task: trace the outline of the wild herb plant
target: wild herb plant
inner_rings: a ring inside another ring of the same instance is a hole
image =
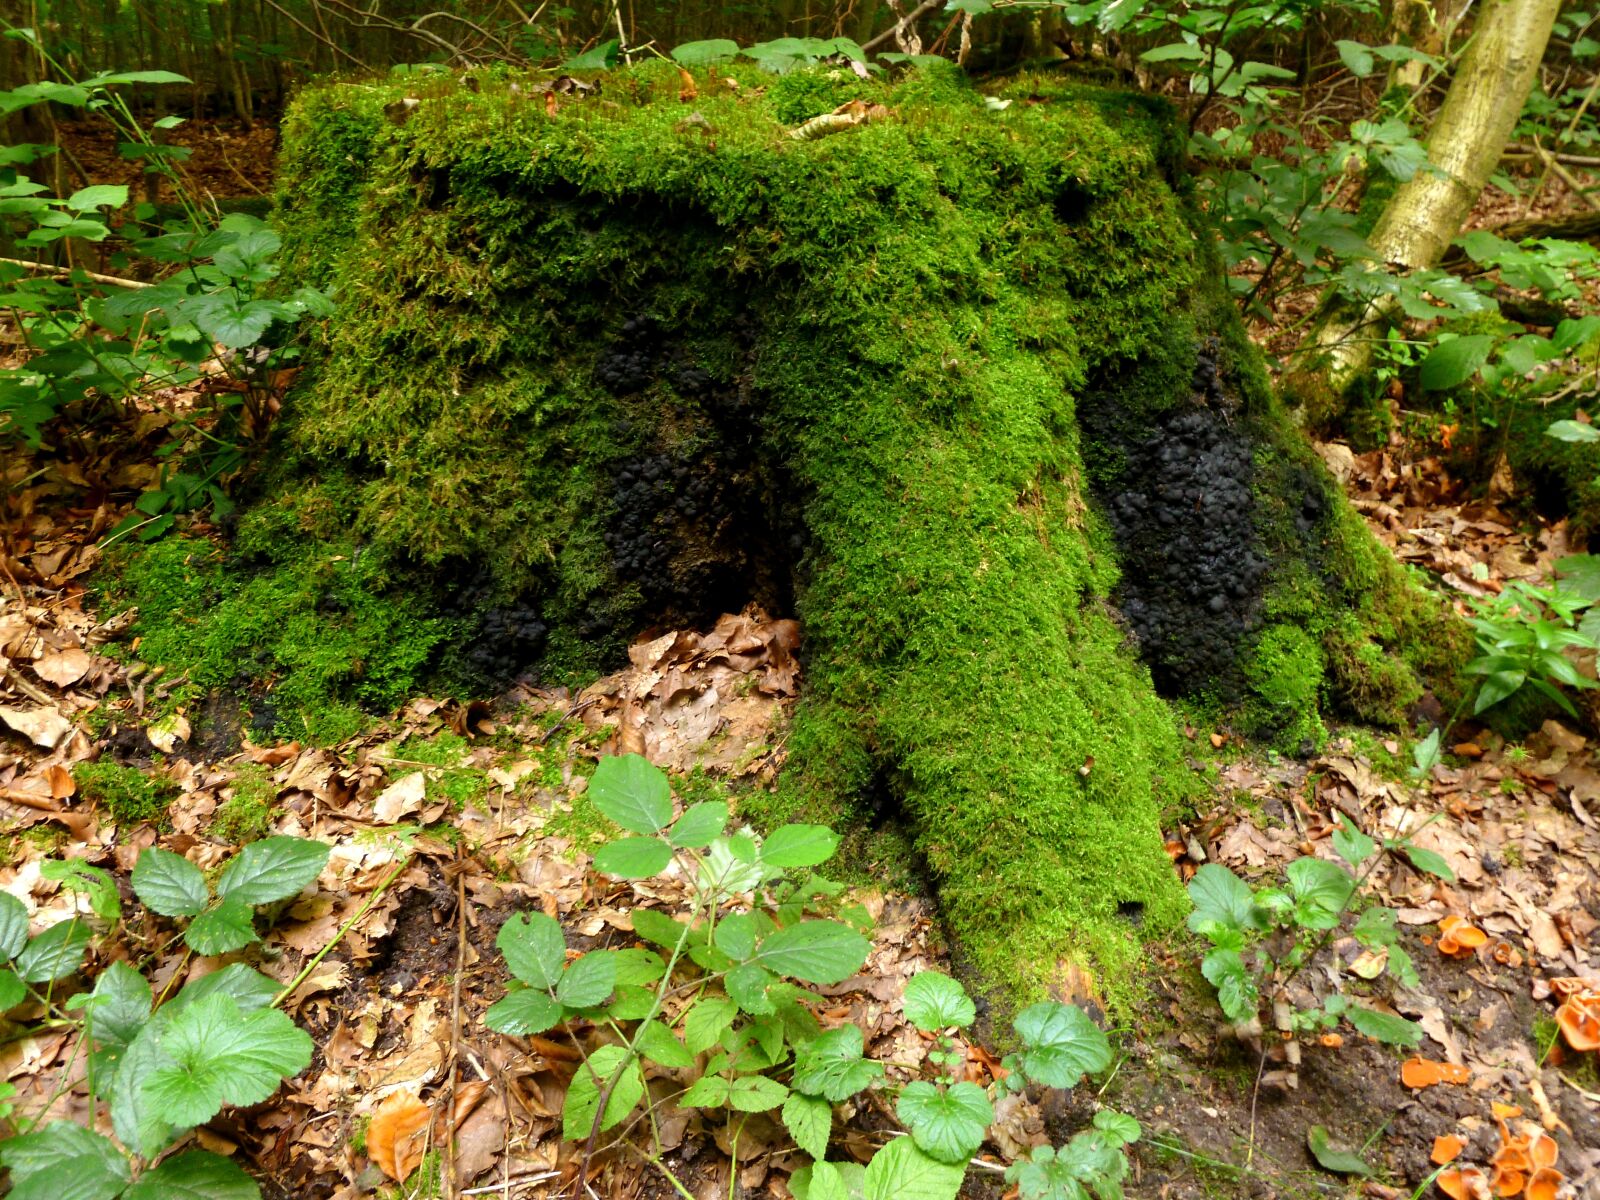
[[[602,759],[586,793],[597,809],[629,834],[596,850],[595,869],[631,880],[663,875],[689,886],[683,917],[640,907],[631,912],[633,932],[646,946],[590,950],[569,959],[561,925],[541,912],[512,916],[496,940],[513,978],[507,993],[484,1016],[489,1028],[515,1035],[543,1033],[572,1021],[593,1024],[605,1041],[586,1049],[564,1101],[563,1135],[584,1146],[584,1158],[637,1129],[652,1129],[663,1094],[646,1086],[645,1065],[679,1073],[683,1086],[667,1098],[678,1105],[718,1112],[734,1138],[749,1113],[774,1111],[812,1163],[796,1172],[789,1186],[799,1200],[897,1200],[913,1178],[924,1200],[953,1199],[994,1118],[993,1096],[1028,1086],[1068,1088],[1112,1063],[1107,1037],[1080,1008],[1050,1001],[1026,1007],[1014,1020],[1017,1050],[1003,1059],[1004,1078],[987,1088],[963,1077],[963,1033],[976,1019],[976,1007],[958,982],[934,971],[917,974],[905,987],[904,1016],[936,1040],[922,1077],[898,1086],[889,1082],[885,1065],[867,1056],[863,1032],[852,1023],[824,1029],[811,1007],[823,998],[811,989],[839,984],[863,969],[870,948],[865,910],[843,902],[843,887],[810,871],[834,856],[837,834],[821,825],[787,824],[762,837],[746,827],[728,832],[729,808],[723,801],[696,802],[675,818],[667,776],[638,755]],[[1131,1118],[1105,1113],[1058,1152],[1047,1147],[1012,1169],[1025,1200],[1115,1198],[1128,1165],[1122,1148],[1140,1134]],[[909,1136],[891,1140],[866,1164],[827,1161],[836,1107],[869,1090],[891,1093]],[[671,1177],[657,1147],[646,1157]]]
[[[1245,1024],[1259,1019],[1262,1002],[1286,999],[1290,984],[1346,925],[1348,915],[1357,914],[1347,933],[1371,956],[1361,974],[1374,979],[1386,974],[1405,988],[1420,983],[1410,956],[1399,943],[1396,912],[1382,905],[1366,904],[1365,885],[1384,854],[1403,854],[1415,868],[1448,881],[1454,876],[1443,857],[1401,838],[1384,838],[1381,844],[1341,819],[1331,838],[1336,854],[1359,875],[1335,861],[1302,856],[1287,866],[1284,886],[1251,887],[1223,865],[1211,863],[1201,866],[1187,887],[1195,908],[1187,924],[1213,946],[1201,962],[1202,973],[1217,991],[1218,1004],[1231,1020]],[[1360,1032],[1387,1044],[1412,1047],[1419,1043],[1423,1032],[1415,1023],[1333,993],[1318,1006],[1293,1012],[1293,1032],[1329,1030],[1345,1020]]]
[[[22,1029],[77,1030],[73,1061],[62,1073],[57,1095],[68,1087],[81,1054],[93,1113],[106,1106],[116,1140],[69,1120],[41,1121],[42,1113],[19,1117],[9,1102],[0,1106],[0,1119],[13,1121],[19,1133],[0,1142],[0,1164],[9,1169],[15,1200],[57,1200],[64,1195],[94,1200],[250,1200],[261,1192],[241,1167],[226,1157],[196,1148],[168,1153],[190,1130],[211,1120],[225,1107],[257,1105],[310,1064],[313,1042],[277,1007],[289,990],[246,964],[236,963],[187,984],[170,996],[156,993],[139,968],[121,960],[103,969],[89,991],[71,985],[83,972],[90,943],[121,925],[123,909],[106,873],[84,864],[46,862],[43,874],[88,895],[92,917],[77,914],[31,936],[28,910],[16,897],[0,892],[0,1024],[20,1008]],[[216,954],[254,941],[253,907],[289,898],[314,879],[329,854],[325,844],[281,836],[249,845],[222,870],[213,895],[198,868],[168,852],[147,848],[135,870],[135,892],[155,912],[196,917],[184,933],[192,949]]]

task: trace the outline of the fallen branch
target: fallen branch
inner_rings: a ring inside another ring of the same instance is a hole
[[[924,15],[942,6],[943,0],[923,0],[925,1],[889,28],[861,45],[862,52],[869,52],[878,46],[897,37]]]
[[[1546,155],[1555,161],[1569,165],[1589,167],[1600,167],[1600,156],[1584,156],[1546,151],[1542,154],[1537,148],[1516,144],[1510,144],[1502,155],[1502,159],[1532,159],[1542,157]]]
[[[1600,211],[1600,200],[1596,199],[1572,173],[1563,166],[1558,156],[1540,146],[1536,139],[1535,149],[1544,162],[1548,170],[1555,174],[1567,185],[1569,189],[1593,210]]]
[[[111,286],[140,289],[156,286],[150,283],[126,279],[71,267],[0,257],[0,263],[22,267],[32,272],[62,277],[80,273],[93,281]]]

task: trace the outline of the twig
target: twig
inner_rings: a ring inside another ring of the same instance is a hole
[[[1511,158],[1541,158],[1547,156],[1557,162],[1575,166],[1600,167],[1600,156],[1586,156],[1545,151],[1541,154],[1536,148],[1517,144],[1510,144],[1502,154],[1502,159]]]
[[[303,983],[326,955],[343,940],[353,927],[363,919],[393,882],[409,864],[410,859],[402,859],[371,893],[358,911],[341,926],[334,936],[303,968],[299,973],[272,1001],[270,1007],[277,1008]]]
[[[546,731],[540,740],[540,745],[546,744],[554,734],[574,716],[599,702],[599,697],[592,697],[568,709],[559,720]]]
[[[151,283],[126,279],[90,271],[80,268],[40,263],[0,256],[0,264],[19,266],[36,273],[46,274],[60,277],[80,273],[93,281],[108,285],[136,289],[143,289],[155,286]]]
[[[1267,1056],[1267,1047],[1264,1039],[1252,1096],[1248,1146],[1245,1167],[1249,1168],[1253,1162],[1253,1157],[1256,1139],[1256,1126],[1257,1104]]]
[[[494,1194],[502,1191],[512,1185],[534,1184],[559,1177],[560,1171],[546,1171],[506,1178],[502,1183],[487,1185],[463,1190],[458,1194],[463,1197]]]
[[[941,7],[943,0],[925,0],[922,4],[900,19],[891,27],[861,45],[861,50],[865,53],[890,40],[895,38],[927,13]]]
[[[1558,176],[1576,196],[1592,209],[1600,211],[1600,202],[1561,163],[1555,155],[1544,149],[1536,138],[1534,146],[1549,171]]]

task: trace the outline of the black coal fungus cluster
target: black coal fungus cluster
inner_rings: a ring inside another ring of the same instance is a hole
[[[490,579],[484,574],[473,577],[442,600],[441,616],[461,619],[465,625],[451,673],[495,689],[507,687],[532,669],[543,651],[548,630],[537,607],[525,599],[496,604]]]
[[[659,353],[659,329],[648,317],[633,317],[622,325],[621,336],[608,347],[596,364],[595,379],[614,395],[623,396],[637,392],[648,386],[654,377]]]
[[[1230,421],[1230,404],[1218,373],[1215,345],[1200,349],[1189,400],[1160,417],[1141,440],[1125,447],[1125,469],[1114,487],[1102,496],[1119,543],[1125,570],[1119,604],[1163,690],[1187,692],[1208,688],[1227,695],[1238,691],[1240,643],[1259,623],[1260,595],[1268,566],[1257,537],[1251,447],[1247,435]]]
[[[638,582],[648,598],[660,600],[670,585],[671,568],[683,546],[684,527],[690,524],[712,529],[734,516],[734,506],[719,482],[718,455],[711,455],[706,462],[696,462],[668,451],[628,458],[617,464],[614,473],[614,517],[604,537],[613,553],[613,565],[620,579]]]

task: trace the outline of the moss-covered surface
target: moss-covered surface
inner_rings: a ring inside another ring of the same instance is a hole
[[[73,777],[83,798],[108,810],[118,824],[161,823],[165,821],[168,806],[180,790],[168,781],[143,770],[106,760],[78,764],[73,769]]]
[[[1185,198],[1173,125],[1159,102],[1038,77],[1011,81],[998,111],[953,70],[927,69],[884,83],[841,71],[703,78],[694,104],[680,104],[678,70],[662,63],[607,76],[599,96],[562,97],[553,114],[527,84],[347,84],[304,92],[286,119],[279,212],[294,280],[334,286],[342,306],[316,364],[286,410],[273,461],[239,527],[238,552],[263,570],[239,579],[191,544],[156,549],[123,576],[144,613],[145,653],[204,665],[191,679],[222,683],[248,650],[277,703],[391,703],[428,669],[468,685],[536,661],[549,678],[603,667],[645,625],[702,620],[753,599],[802,617],[810,661],[785,779],[757,816],[869,823],[888,809],[913,835],[966,963],[1017,998],[1049,987],[1064,959],[1095,963],[1117,988],[1131,976],[1140,934],[1174,928],[1187,904],[1162,848],[1159,815],[1189,787],[1172,716],[1151,682],[1240,706],[1259,733],[1298,741],[1317,732],[1316,701],[1392,723],[1420,691],[1413,669],[1449,657],[1439,618],[1344,505],[1267,390]],[[834,136],[794,141],[785,128],[857,97],[889,106],[888,116]]]

